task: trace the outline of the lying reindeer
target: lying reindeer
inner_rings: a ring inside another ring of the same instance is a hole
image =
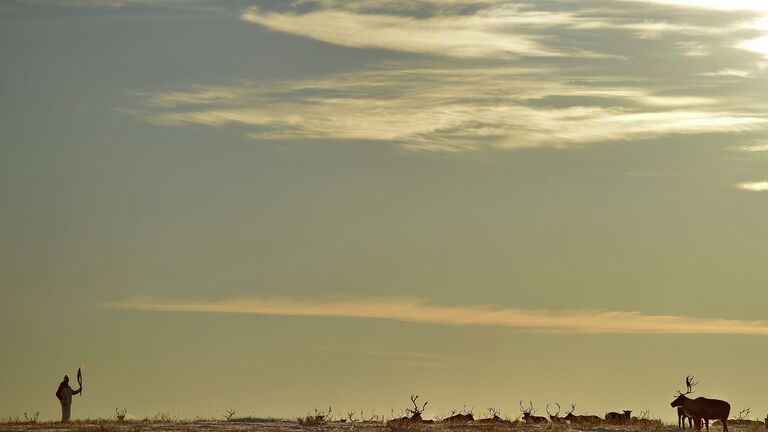
[[[571,411],[568,412],[564,418],[564,419],[572,424],[599,424],[603,419],[598,416],[594,415],[580,415],[578,416],[573,414],[576,404],[571,404]]]
[[[529,406],[527,409],[523,407],[521,400],[519,403],[521,411],[523,415],[523,420],[527,423],[537,424],[540,423],[546,423],[549,421],[544,417],[532,415],[537,411],[534,407],[532,402],[529,400]]]

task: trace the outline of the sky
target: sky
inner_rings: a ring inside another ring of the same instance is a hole
[[[398,416],[414,393],[429,401],[425,416],[438,417],[466,406],[480,415],[493,405],[509,418],[519,417],[518,402],[576,404],[577,415],[630,409],[672,422],[676,415],[669,404],[692,372],[699,380],[696,395],[722,398],[762,418],[768,410],[763,381],[768,348],[766,240],[768,236],[768,4],[762,0],[305,0],[7,0],[0,3],[0,234],[0,418],[38,411],[47,420],[60,415],[54,392],[63,375],[83,370],[84,392],[74,400],[73,418],[110,418],[119,407],[136,419],[163,413],[177,418],[219,417],[232,408],[240,415],[294,417],[333,405],[334,411]]]

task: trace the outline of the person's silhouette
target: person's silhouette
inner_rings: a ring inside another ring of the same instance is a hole
[[[65,375],[63,380],[60,384],[56,392],[56,398],[60,401],[61,405],[62,413],[62,422],[68,422],[70,418],[72,400],[72,396],[77,394],[81,392],[82,388],[80,388],[77,390],[73,390],[69,385],[69,379],[67,375]]]

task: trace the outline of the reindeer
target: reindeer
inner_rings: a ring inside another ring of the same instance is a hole
[[[709,431],[709,419],[719,419],[723,426],[723,432],[728,432],[728,428],[727,424],[730,411],[730,404],[725,401],[700,397],[695,399],[688,398],[687,395],[694,392],[693,388],[698,384],[690,374],[685,379],[687,390],[685,394],[677,390],[677,397],[670,405],[675,408],[682,407],[685,415],[691,417],[695,420],[697,430],[701,430],[701,420],[705,422],[707,431]]]
[[[556,403],[558,409],[556,414],[553,415],[553,414],[549,412],[549,403],[546,407],[546,410],[550,420],[553,423],[564,423],[565,419],[559,416],[560,412],[561,412],[561,408],[559,403]]]
[[[476,423],[481,424],[497,424],[504,423],[511,424],[510,420],[504,420],[501,416],[501,411],[497,408],[491,406],[488,410],[488,417],[486,418],[476,420]]]
[[[638,417],[632,416],[631,419],[631,423],[640,427],[644,430],[654,430],[658,428],[663,426],[662,420],[654,420],[650,418],[650,410],[640,411],[640,413]]]
[[[417,399],[421,396],[417,395],[410,395],[410,399],[414,406],[413,409],[406,409],[406,412],[412,414],[407,420],[416,421],[421,421],[423,420],[421,416],[424,411],[428,401],[423,404],[420,409],[417,403]]]
[[[118,422],[123,422],[125,418],[127,411],[127,409],[123,409],[122,411],[116,408],[116,417]]]
[[[763,426],[763,421],[750,420],[749,417],[751,412],[751,408],[745,408],[747,409],[740,410],[738,416],[734,419],[729,420],[730,425],[745,426]],[[717,421],[714,423],[712,424],[717,424]]]
[[[610,412],[605,415],[605,420],[609,423],[620,424],[629,423],[631,419],[631,410],[624,410],[623,413],[614,412]]]
[[[451,412],[451,416],[443,419],[442,422],[451,423],[465,423],[474,421],[474,417],[473,413],[474,407],[470,410],[466,410],[466,405],[461,413],[457,413],[455,409]]]
[[[532,415],[537,411],[534,407],[532,401],[529,401],[529,406],[527,409],[522,406],[522,399],[519,403],[521,411],[523,415],[523,420],[527,423],[537,424],[540,423],[546,423],[549,421],[544,417]]]
[[[599,416],[593,415],[579,415],[579,416],[572,414],[575,410],[576,404],[571,404],[571,411],[569,411],[563,419],[573,424],[599,424],[602,420]]]
[[[420,408],[417,402],[419,395],[411,395],[410,399],[413,405],[413,408],[406,409],[406,413],[411,415],[393,419],[386,422],[386,425],[390,427],[401,427],[408,423],[416,422],[425,423],[434,423],[434,420],[423,420],[422,415],[428,402],[425,402]]]
[[[678,428],[681,429],[685,430],[685,424],[686,418],[688,421],[690,430],[691,429],[693,429],[693,418],[686,415],[682,407],[678,407],[677,409],[678,423]]]

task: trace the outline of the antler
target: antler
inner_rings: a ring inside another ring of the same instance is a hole
[[[687,375],[685,380],[686,386],[687,391],[684,393],[679,390],[675,393],[679,396],[686,395],[690,394],[694,392],[693,387],[694,387],[699,383],[696,381],[694,381],[694,376],[690,375]]]
[[[413,402],[414,407],[411,411],[411,409],[407,409],[406,411],[411,413],[414,415],[423,413],[424,410],[428,402],[428,401],[423,404],[420,410],[419,406],[418,408],[417,399],[421,396],[417,395],[411,395],[410,397],[412,404]]]
[[[565,415],[567,416],[572,414],[575,410],[576,404],[571,404],[571,410]]]
[[[534,407],[532,401],[529,401],[529,406],[527,409],[523,407],[522,403],[522,399],[519,403],[521,411],[524,415],[529,415],[533,414],[537,411]]]
[[[699,383],[696,381],[694,381],[694,377],[692,375],[688,375],[686,378],[686,384],[687,390],[686,394],[689,394],[694,392],[693,387],[694,387]]]
[[[743,420],[748,419],[750,414],[751,408],[747,408],[743,410],[740,410],[737,419],[739,420]]]

